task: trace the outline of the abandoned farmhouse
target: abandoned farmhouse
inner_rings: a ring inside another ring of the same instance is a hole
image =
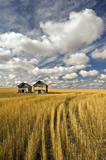
[[[48,85],[47,85],[43,82],[41,81],[39,81],[33,85],[33,92],[36,93],[48,93]],[[32,91],[32,86],[27,83],[22,82],[22,83],[18,85],[18,93],[31,93]]]
[[[33,85],[34,87],[34,93],[47,93],[48,91],[48,85],[47,85],[41,81],[39,81]]]

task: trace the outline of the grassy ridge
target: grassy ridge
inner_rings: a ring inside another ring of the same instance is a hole
[[[59,92],[62,94],[46,94],[42,95],[30,94],[18,94],[13,91],[0,94],[0,160],[72,160],[105,160],[105,135],[106,132],[105,127],[106,103],[106,92],[102,90],[99,92],[90,90],[86,91],[71,91],[66,93],[60,90],[56,90],[53,92]]]

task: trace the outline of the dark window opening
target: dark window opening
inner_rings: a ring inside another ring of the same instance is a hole
[[[22,93],[24,93],[24,90],[22,90]]]
[[[38,90],[38,93],[41,93],[41,90]]]

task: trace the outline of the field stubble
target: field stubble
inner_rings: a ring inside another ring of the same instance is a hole
[[[21,94],[15,93],[15,89],[8,92],[4,91],[3,95],[1,90],[0,95],[0,160],[72,160],[105,160],[106,130],[105,126],[106,104],[106,91],[104,90],[98,91],[94,90],[77,90],[73,91],[65,90],[64,92],[60,90],[53,90],[57,93],[52,95],[53,89],[50,94],[39,95],[33,94]]]

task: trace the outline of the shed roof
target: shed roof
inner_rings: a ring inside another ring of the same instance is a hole
[[[48,85],[41,81],[39,81],[33,85],[34,87],[38,85],[43,85],[48,86]]]
[[[21,82],[18,86],[18,88],[25,88],[30,87],[32,86],[27,83],[22,82],[22,84]]]

